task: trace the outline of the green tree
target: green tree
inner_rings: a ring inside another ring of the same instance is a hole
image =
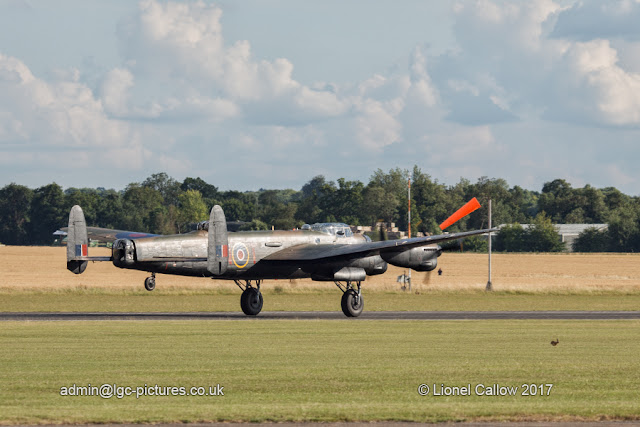
[[[286,204],[282,204],[272,207],[267,218],[271,219],[271,224],[278,230],[290,230],[298,228],[302,226],[302,222],[295,219],[295,214],[298,206],[294,203]]]
[[[393,194],[398,198],[404,196],[406,201],[407,189],[407,184],[410,177],[409,171],[398,168],[395,168],[386,173],[379,169],[374,172],[369,181],[368,186],[375,187],[382,187],[388,192]]]
[[[564,243],[561,242],[560,236],[557,232],[550,218],[540,212],[526,230],[519,224],[506,225],[501,228],[496,237],[495,242],[495,247],[496,251],[516,252],[558,252],[565,249]]]
[[[526,232],[520,224],[516,223],[510,225],[506,225],[501,228],[496,237],[494,243],[494,249],[499,252],[523,252],[527,250]]]
[[[374,224],[377,220],[382,220],[385,222],[394,222],[396,217],[399,203],[397,198],[392,192],[387,192],[384,188],[376,186],[370,186],[365,189],[363,200],[363,212],[369,224]]]
[[[518,186],[515,186],[509,190],[510,196],[510,203],[512,206],[513,211],[512,216],[512,222],[525,223],[529,223],[538,213],[538,201],[539,193],[524,189]]]
[[[571,201],[573,190],[570,184],[565,179],[558,179],[544,184],[539,200],[539,210],[544,212],[551,217],[552,220],[557,223],[562,223],[566,215],[574,209],[575,207]]]
[[[253,231],[268,230],[269,228],[267,224],[259,220],[254,219],[250,222],[243,225],[239,228],[239,231]]]
[[[607,206],[605,194],[600,190],[588,185],[580,189],[573,189],[569,183],[561,179],[557,179],[544,185],[539,201],[539,210],[547,213],[555,223],[600,223],[606,221],[609,210]]]
[[[177,206],[179,202],[178,197],[182,191],[180,183],[163,172],[150,175],[141,185],[143,187],[152,189],[158,192],[162,196],[163,204],[167,207],[171,205]]]
[[[261,213],[261,220],[279,230],[289,230],[301,226],[303,223],[295,218],[297,210],[297,204],[289,201],[294,193],[272,190],[262,190],[259,196],[259,202]]]
[[[529,251],[536,252],[558,252],[565,249],[565,245],[561,241],[560,237],[555,228],[550,218],[541,213],[535,217],[527,234],[527,236]]]
[[[304,223],[313,223],[322,222],[324,219],[324,214],[320,205],[325,196],[325,188],[328,184],[324,176],[318,175],[302,186],[300,193],[300,199],[295,218]],[[335,187],[328,186],[331,192],[335,191]]]
[[[176,223],[169,215],[168,209],[163,206],[163,198],[159,191],[149,186],[144,186],[136,183],[132,183],[127,186],[123,196],[123,224],[126,229],[132,231],[159,233],[163,232],[167,233],[170,223]]]
[[[512,223],[515,209],[511,205],[511,194],[509,191],[508,183],[503,179],[489,178],[484,176],[479,178],[476,184],[468,184],[464,200],[465,203],[475,197],[478,199],[482,207],[467,218],[465,218],[466,222],[466,229],[482,229],[488,227],[488,201],[492,199],[492,218],[493,224],[497,224]]]
[[[632,198],[629,196],[624,194],[617,189],[612,187],[608,187],[601,190],[601,191],[604,196],[604,202],[609,212],[615,211],[619,209],[624,209],[632,203]]]
[[[607,231],[599,230],[593,227],[591,227],[583,231],[574,241],[572,247],[574,252],[604,252],[608,251],[611,245],[609,235]]]
[[[579,199],[582,203],[581,207],[577,205],[575,209],[581,209],[583,213],[583,223],[605,223],[608,217],[609,211],[604,193],[600,190],[589,185],[587,185],[583,188],[578,190]],[[566,219],[565,223],[573,223],[567,220]]]
[[[610,250],[616,252],[636,252],[638,249],[638,237],[639,233],[638,222],[638,214],[631,209],[623,209],[617,210],[610,220],[608,227],[608,233],[610,245]]]
[[[12,183],[0,189],[0,242],[7,244],[18,245],[22,245],[30,243],[29,229],[30,211],[33,195],[33,191],[27,187]]]
[[[121,194],[112,189],[110,190],[103,190],[96,210],[96,223],[94,225],[106,228],[119,229],[125,228],[123,205],[123,202]]]
[[[254,205],[249,205],[245,203],[242,199],[231,198],[222,202],[221,206],[225,213],[225,217],[230,221],[251,221],[254,217]]]
[[[338,181],[338,187],[331,195],[330,208],[330,212],[336,217],[338,221],[353,225],[360,225],[359,215],[362,208],[363,200],[363,192],[364,186],[362,182],[358,181],[348,181],[341,177]]]
[[[194,178],[187,177],[183,182],[180,187],[182,191],[194,190],[199,191],[201,195],[204,200],[215,200],[219,196],[217,187],[204,181],[200,177]]]
[[[304,198],[313,197],[311,196],[322,197],[323,193],[324,186],[328,184],[324,176],[322,175],[318,175],[313,178],[302,187],[301,192]]]
[[[82,207],[87,224],[93,225],[97,225],[97,215],[101,200],[101,196],[96,189],[86,188],[79,189],[75,188],[69,188],[64,191],[65,195],[65,211],[69,211],[73,205],[78,205]]]
[[[481,253],[488,253],[488,241],[486,237],[482,236],[472,236],[463,240],[463,247],[464,251],[476,252]]]
[[[411,183],[412,205],[412,232],[420,231],[432,234],[437,234],[441,232],[438,225],[452,213],[447,211],[447,199],[446,186],[431,179],[429,175],[425,174],[416,166],[414,166]]]
[[[31,242],[38,244],[51,244],[53,240],[53,232],[60,228],[68,225],[68,213],[65,208],[65,196],[60,185],[53,183],[41,187],[35,190],[33,197],[29,216],[30,220],[30,230]]]
[[[200,192],[196,190],[187,190],[179,195],[178,222],[178,232],[182,232],[187,228],[189,224],[200,222],[206,220],[208,217],[207,207]]]
[[[386,194],[385,199],[380,203],[378,207],[383,209],[378,214],[378,219],[383,219],[387,222],[393,222],[398,224],[398,226],[406,229],[407,222],[408,198],[408,183],[410,176],[409,171],[398,168],[395,168],[386,173],[379,169],[374,172],[367,185],[367,189],[376,188],[382,188]],[[388,216],[391,211],[391,205],[395,205],[393,211],[393,216]],[[373,193],[369,193],[369,197],[377,192],[375,189]],[[369,200],[369,207],[372,207],[372,200]],[[369,212],[369,217],[375,213]]]

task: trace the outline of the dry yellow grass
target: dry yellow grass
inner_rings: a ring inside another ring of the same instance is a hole
[[[612,291],[621,292],[640,292],[640,255],[630,254],[493,254],[493,282],[495,291],[550,292]],[[5,246],[0,248],[0,289],[8,292],[77,289],[141,290],[147,272],[119,269],[108,262],[91,263],[83,275],[74,275],[65,269],[65,247],[19,247]],[[426,273],[412,272],[413,289],[419,292],[465,290],[483,290],[487,281],[487,254],[446,253],[439,258],[439,266],[444,271],[441,277],[436,272]],[[157,281],[159,289],[212,290],[236,289],[232,282],[200,278],[159,275]],[[390,266],[387,274],[368,278],[365,284],[367,290],[391,291],[401,288],[395,279],[406,270]],[[281,280],[265,282],[266,289],[277,287],[298,291],[324,289],[330,289],[331,284],[304,280],[291,281]],[[104,248],[90,248],[90,255],[106,255],[110,252]]]

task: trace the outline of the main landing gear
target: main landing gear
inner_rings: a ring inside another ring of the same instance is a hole
[[[241,310],[247,315],[255,316],[260,312],[263,306],[263,297],[260,291],[261,280],[257,280],[253,281],[245,279],[244,284],[239,280],[234,280],[237,286],[243,291],[241,297]]]
[[[357,292],[354,288],[351,281],[347,281],[345,285],[340,282],[335,281],[336,286],[344,293],[341,300],[341,307],[344,314],[348,317],[357,317],[362,313],[364,306],[363,298],[361,292],[361,282],[359,281],[355,282],[357,287]]]
[[[153,291],[155,288],[155,273],[152,273],[151,276],[145,279],[144,286],[147,291]]]

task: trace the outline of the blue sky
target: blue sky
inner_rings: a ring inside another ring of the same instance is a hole
[[[367,181],[374,170],[417,166],[441,182],[454,185],[462,176],[473,181],[482,176],[505,178],[510,184],[538,190],[550,179],[565,178],[575,186],[617,187],[628,194],[639,195],[640,172],[636,165],[640,148],[640,1],[581,2],[540,0],[523,2],[481,1],[337,1],[305,2],[284,0],[222,1],[218,2],[6,0],[0,3],[0,185],[15,182],[35,187],[54,181],[64,186],[121,188],[161,170],[178,179],[199,176],[223,189],[298,188],[315,175]]]

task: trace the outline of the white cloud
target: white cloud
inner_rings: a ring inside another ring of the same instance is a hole
[[[35,77],[24,63],[17,59],[0,54],[0,91],[4,94],[0,101],[0,111],[6,118],[10,113],[13,133],[4,132],[4,142],[15,142],[19,140],[28,140],[35,143],[54,146],[79,147],[121,145],[126,143],[128,129],[124,124],[111,122],[107,117],[100,101],[96,99],[88,87],[77,81],[64,81],[49,83]]]
[[[48,82],[35,76],[21,60],[0,54],[0,91],[4,95],[0,100],[0,155],[9,169],[39,169],[64,168],[65,174],[74,175],[76,170],[101,169],[140,169],[148,161],[162,160],[163,156],[146,147],[141,134],[143,130],[134,130],[130,124],[110,117],[103,107],[103,100],[95,96],[90,88],[80,81],[80,73],[76,70],[55,73],[55,81]],[[107,76],[102,92],[112,111],[121,113],[126,100],[124,93],[131,81],[130,75],[125,71],[115,70]]]
[[[606,6],[598,2],[587,7],[577,5],[572,8],[547,0],[513,3],[482,0],[471,3],[467,2],[456,5],[454,30],[459,50],[436,59],[435,80],[445,104],[450,110],[449,118],[456,122],[473,125],[496,123],[539,116],[552,120],[611,126],[640,126],[639,88],[640,74],[632,69],[626,69],[620,61],[618,52],[608,40],[599,39],[583,42],[559,37],[567,31],[557,29],[570,17],[600,19],[592,14],[605,8],[609,19],[640,11],[640,4],[620,2]],[[634,65],[634,56],[625,51],[625,63]],[[620,45],[628,48],[633,45]]]
[[[546,116],[554,120],[568,120],[608,126],[640,126],[640,73],[625,70],[620,67],[617,52],[605,39],[586,42],[573,42],[567,49],[555,69],[558,72],[549,78],[551,85],[546,98],[549,104]]]
[[[353,121],[353,130],[357,142],[362,148],[376,152],[380,151],[384,147],[393,143],[401,140],[401,133],[402,125],[396,118],[404,106],[402,100],[398,99],[383,103],[367,98],[358,104],[356,108],[359,114]]]
[[[129,70],[121,68],[116,68],[107,73],[101,86],[101,97],[105,107],[106,111],[115,116],[123,116],[128,113],[128,109],[127,105],[130,97],[129,91],[134,83],[133,75]]]
[[[181,119],[185,111],[197,116],[207,116],[221,120],[242,116],[250,122],[258,124],[280,124],[337,117],[348,109],[348,105],[331,91],[318,90],[303,85],[292,78],[293,64],[282,57],[272,61],[253,59],[250,43],[246,40],[227,45],[223,39],[220,21],[222,10],[217,6],[201,2],[189,3],[164,3],[148,0],[141,2],[139,14],[122,27],[121,38],[122,48],[136,82],[145,82],[138,88],[126,88],[138,91],[139,98],[144,95],[149,101],[127,108],[143,118],[145,109],[151,110],[145,116],[167,119],[173,115]]]
[[[212,3],[145,0],[117,29],[122,62],[99,67],[99,76],[87,77],[87,69],[72,67],[37,74],[19,58],[0,56],[0,152],[25,165],[56,164],[64,157],[82,164],[101,162],[142,174],[163,169],[175,176],[196,174],[224,186],[249,189],[259,179],[260,185],[280,186],[285,178],[297,182],[319,173],[332,173],[334,178],[350,173],[366,180],[372,170],[414,162],[427,166],[431,175],[456,181],[460,176],[504,176],[511,182],[526,184],[563,175],[588,182],[604,161],[601,146],[615,143],[623,132],[627,141],[635,141],[640,123],[640,61],[637,25],[627,25],[640,9],[638,2],[583,2],[572,4],[543,0],[520,2],[481,0],[454,4],[451,19],[452,48],[432,50],[424,40],[412,40],[406,51],[392,53],[399,62],[373,70],[365,80],[329,82],[321,74],[315,83],[303,83],[296,79],[296,62],[275,54],[266,58],[255,55],[250,40],[225,40],[223,26],[237,18],[222,20],[223,9]],[[636,172],[624,164],[635,152],[630,144],[623,159],[606,158],[608,179],[631,186]],[[567,166],[565,161],[579,145],[578,164]],[[34,153],[43,148],[52,152],[64,150],[64,156]],[[615,24],[626,24],[622,31],[614,32]]]

